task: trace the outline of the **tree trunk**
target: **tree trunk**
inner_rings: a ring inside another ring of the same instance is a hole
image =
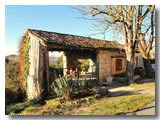
[[[133,34],[133,6],[130,5],[128,9],[129,9],[130,13],[128,17],[128,42],[127,47],[125,51],[126,51],[127,63],[127,79],[129,84],[134,83],[134,49]]]
[[[147,59],[143,58],[144,65],[145,71],[146,78],[147,76],[149,78],[154,77],[154,71],[152,67],[150,59]]]
[[[126,53],[127,57],[127,61],[126,62],[127,65],[126,70],[127,80],[128,84],[134,83],[135,82],[134,79],[134,56],[130,53]]]

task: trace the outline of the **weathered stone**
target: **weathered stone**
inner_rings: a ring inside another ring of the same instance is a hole
[[[120,53],[117,51],[102,50],[99,50],[98,54],[97,55],[97,60],[99,64],[99,81],[101,82],[105,80],[107,76],[108,77],[113,75],[112,70],[113,69],[112,62],[112,56],[125,56],[125,53]],[[122,72],[125,72],[125,66],[124,66],[123,70],[124,69]]]

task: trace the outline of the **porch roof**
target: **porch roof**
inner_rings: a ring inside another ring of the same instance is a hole
[[[118,43],[114,41],[110,41],[95,39],[87,37],[77,36],[78,35],[65,34],[53,32],[44,31],[40,30],[28,29],[27,32],[29,32],[33,35],[41,39],[45,44],[48,48],[49,50],[56,49],[111,49],[124,50],[124,46],[123,45]]]

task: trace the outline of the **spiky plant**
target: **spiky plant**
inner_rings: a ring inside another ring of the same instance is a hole
[[[59,78],[55,80],[56,81],[51,84],[51,88],[57,95],[58,96],[62,96],[71,98],[75,92],[78,92],[82,90],[86,90],[87,92],[88,88],[87,83],[85,80],[73,80],[71,75],[70,75],[66,78],[59,76]]]

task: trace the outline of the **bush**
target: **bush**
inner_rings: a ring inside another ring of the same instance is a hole
[[[19,102],[23,102],[25,97],[24,98],[25,94],[22,90],[21,92],[21,89],[15,90],[13,90],[9,88],[5,88],[5,105],[7,106],[11,104]]]
[[[78,67],[79,69],[87,72],[89,68],[89,61],[86,59],[80,59],[78,65],[79,63]]]
[[[5,105],[7,106],[14,103],[21,102],[26,98],[25,91],[23,91],[22,86],[21,80],[20,79],[18,75],[19,75],[19,66],[18,62],[11,60],[10,61],[7,57],[5,60]]]
[[[12,61],[7,59],[5,59],[6,63],[5,64],[5,87],[8,88],[13,89],[17,88],[19,81],[18,76],[19,73],[18,69],[19,71],[19,67],[18,63]]]
[[[63,68],[63,55],[62,55],[57,59],[55,67],[56,65],[56,68]]]
[[[90,91],[88,87],[87,82],[84,80],[72,80],[72,76],[70,76],[66,78],[60,76],[60,78],[55,80],[54,84],[53,82],[51,86],[51,87],[53,91],[58,95],[56,96],[62,96],[67,97],[71,99],[84,97],[89,95],[91,93],[89,92],[94,93]]]

